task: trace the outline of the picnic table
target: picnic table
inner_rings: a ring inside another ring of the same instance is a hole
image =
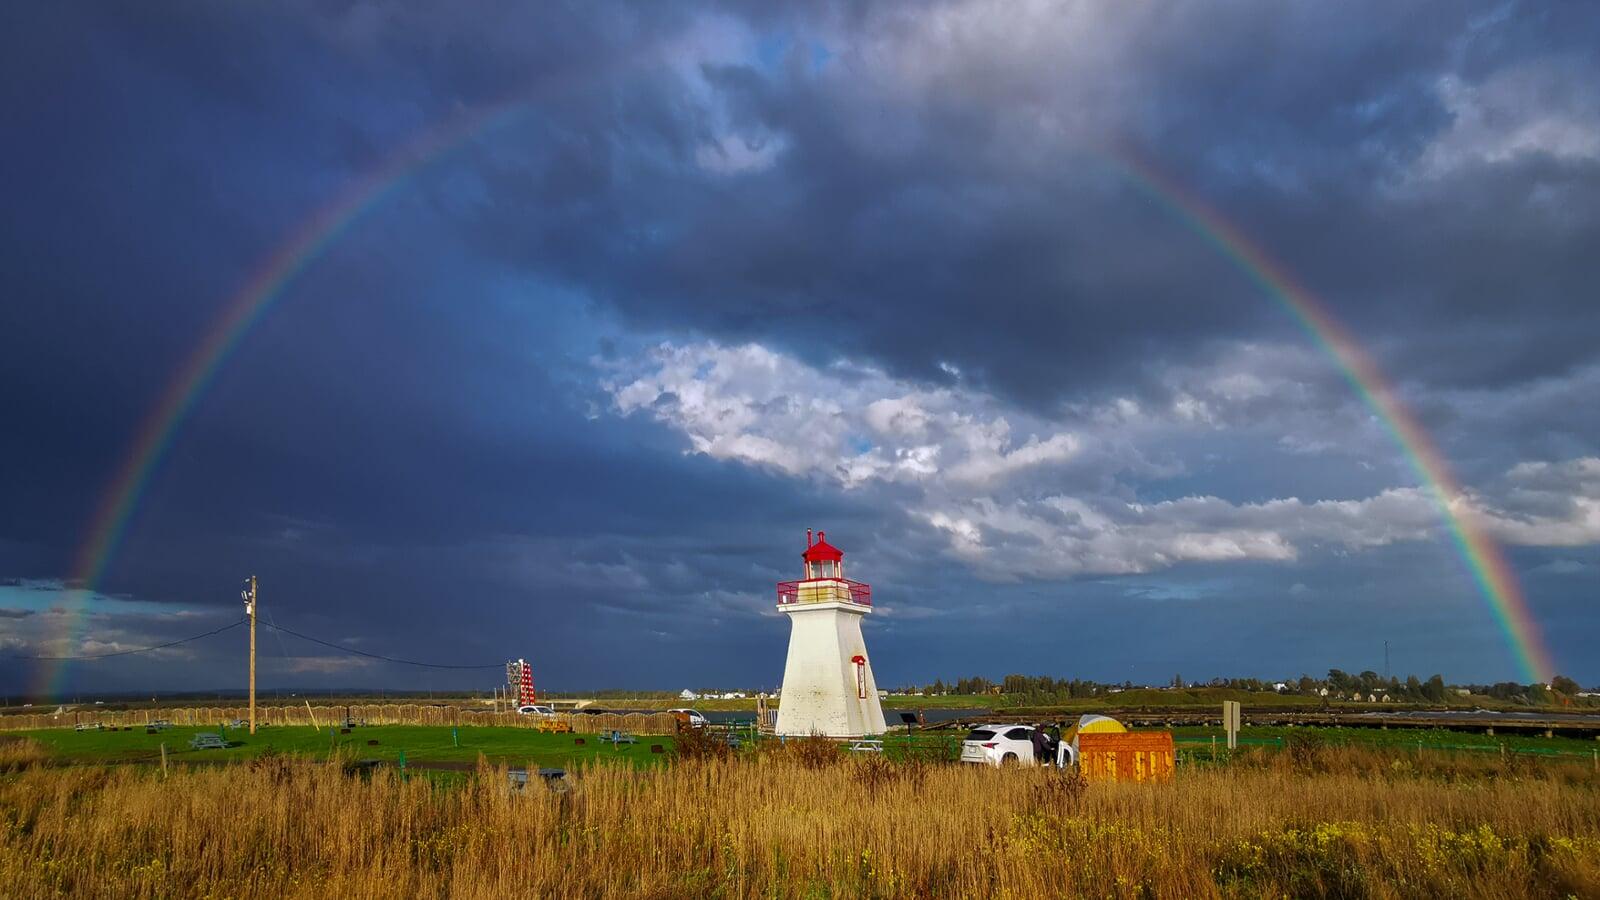
[[[513,788],[520,789],[526,785],[530,779],[530,772],[525,768],[512,768],[508,770],[509,783]],[[537,768],[534,773],[548,784],[553,784],[566,777],[566,771],[561,768]]]
[[[613,730],[608,737],[602,739],[608,740],[613,744],[614,748],[623,744],[634,745],[638,743],[637,738],[633,735]]]
[[[193,736],[189,743],[190,748],[195,750],[214,749],[227,749],[229,745],[219,733],[202,732]]]
[[[847,748],[851,753],[860,752],[871,752],[880,753],[884,752],[884,747],[882,739],[858,739],[852,741]]]

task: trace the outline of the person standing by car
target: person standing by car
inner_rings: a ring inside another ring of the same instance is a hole
[[[1050,740],[1043,727],[1037,724],[1033,728],[1030,739],[1033,750],[1033,757],[1035,764],[1044,765],[1051,763],[1048,751]]]

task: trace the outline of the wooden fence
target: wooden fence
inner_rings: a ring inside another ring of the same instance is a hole
[[[419,704],[369,704],[310,707],[302,706],[257,706],[257,724],[271,726],[327,726],[341,724],[348,718],[365,725],[490,726],[537,728],[544,717],[465,709],[460,707]],[[248,707],[227,706],[116,711],[80,710],[55,714],[8,715],[0,718],[0,730],[22,730],[75,727],[80,724],[97,724],[108,727],[142,726],[161,719],[175,726],[211,726],[248,718]],[[637,734],[673,734],[676,722],[670,713],[559,714],[553,718],[567,723],[575,733],[607,733],[614,730]]]

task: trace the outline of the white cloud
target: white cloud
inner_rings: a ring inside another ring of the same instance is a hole
[[[1573,547],[1600,543],[1600,457],[1585,457],[1557,463],[1543,462],[1525,462],[1514,467],[1506,475],[1507,488],[1500,508],[1489,508],[1481,498],[1474,497],[1467,501],[1470,513],[1479,517],[1495,537],[1503,542],[1520,545]]]
[[[1534,63],[1497,70],[1478,83],[1468,83],[1453,74],[1442,77],[1436,85],[1437,95],[1452,117],[1452,124],[1436,138],[1419,159],[1419,174],[1435,177],[1451,174],[1460,168],[1501,163],[1529,154],[1542,154],[1565,159],[1600,159],[1600,94],[1590,85],[1582,87],[1583,76],[1546,59]]]
[[[762,135],[755,136],[726,134],[698,147],[695,155],[696,163],[705,170],[725,175],[731,175],[758,172],[772,167],[787,144],[786,140],[778,136]]]
[[[1303,361],[1298,354],[1253,345],[1230,351],[1221,367],[1169,372],[1181,401],[1157,410],[1122,397],[1047,421],[973,387],[925,388],[868,368],[811,364],[754,343],[731,347],[703,342],[659,345],[644,358],[611,364],[607,388],[619,414],[647,416],[685,435],[689,451],[860,492],[893,485],[913,521],[981,576],[997,580],[1145,573],[1185,563],[1297,560],[1307,550],[1344,552],[1439,537],[1443,519],[1431,490],[1397,486],[1364,498],[1304,500],[1293,496],[1243,504],[1212,496],[1191,496],[1151,503],[1134,502],[1122,478],[1167,474],[1138,460],[1140,439],[1253,425],[1265,409],[1309,424],[1286,445],[1301,454],[1338,444],[1333,435],[1369,421],[1359,406],[1348,423],[1322,409],[1302,409],[1311,389],[1292,374]],[[1453,500],[1456,514],[1476,517],[1498,538],[1513,543],[1560,547],[1600,542],[1600,458],[1525,464],[1510,470],[1490,495],[1476,491]],[[1259,374],[1239,371],[1245,364],[1258,365]]]
[[[1082,574],[1133,574],[1153,571],[1181,563],[1249,560],[1286,561],[1296,559],[1302,547],[1325,545],[1356,549],[1427,537],[1438,527],[1439,515],[1425,492],[1401,487],[1364,500],[1304,502],[1293,497],[1256,504],[1236,504],[1214,497],[1190,497],[1153,504],[1119,503],[1103,499],[1094,505],[1078,497],[1057,496],[1000,504],[985,498],[963,503],[956,509],[925,509],[921,514],[930,526],[946,535],[950,552],[990,579],[1059,578]]]
[[[996,411],[997,403],[986,395],[942,389],[922,389],[872,369],[818,368],[755,344],[727,347],[707,342],[687,345],[661,344],[651,352],[647,365],[621,371],[607,386],[619,413],[643,413],[686,434],[693,452],[773,469],[792,475],[830,480],[848,489],[876,482],[914,482],[935,478],[980,484],[1028,470],[1068,462],[1080,449],[1079,439],[1067,432],[1015,434],[1010,419]]]

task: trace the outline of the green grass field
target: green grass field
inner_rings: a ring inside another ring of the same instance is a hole
[[[243,729],[221,729],[213,727],[174,727],[153,735],[140,728],[130,731],[84,731],[53,729],[13,732],[44,744],[58,757],[75,761],[129,761],[158,759],[163,742],[172,762],[239,760],[274,752],[324,759],[335,753],[345,758],[397,761],[402,751],[409,763],[474,762],[481,753],[492,762],[550,767],[570,767],[584,761],[625,760],[641,766],[656,764],[666,759],[674,744],[670,736],[639,735],[637,745],[614,748],[598,735],[549,734],[523,728],[467,726],[456,729],[460,745],[448,726],[377,726],[352,728],[349,734],[332,734],[327,728],[279,727],[260,728],[254,737]],[[225,750],[189,750],[189,740],[198,732],[220,733],[232,746]],[[651,753],[651,744],[661,744],[666,754]]]

